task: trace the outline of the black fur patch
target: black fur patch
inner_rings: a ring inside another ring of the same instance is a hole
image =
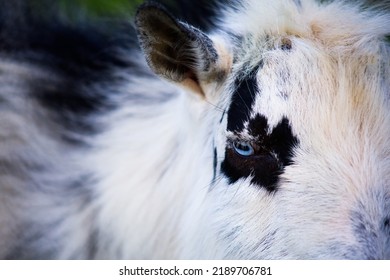
[[[298,140],[293,134],[288,119],[284,116],[276,127],[272,130],[271,134],[267,134],[269,126],[267,120],[263,115],[257,114],[255,118],[250,120],[248,127],[250,134],[258,138],[261,146],[267,150],[275,152],[278,156],[279,161],[281,161],[282,165],[285,166],[292,164],[292,148],[298,144]]]
[[[135,30],[128,24],[109,22],[109,24],[96,21],[91,23],[83,22],[76,24],[64,23],[53,17],[44,17],[40,18],[31,13],[29,5],[20,5],[17,11],[0,11],[3,18],[0,19],[0,52],[8,58],[30,65],[32,70],[37,69],[46,71],[52,75],[40,80],[26,79],[26,87],[29,91],[29,95],[48,111],[52,120],[59,126],[56,131],[60,132],[62,139],[73,144],[80,144],[82,138],[76,135],[89,135],[101,130],[92,120],[94,114],[103,114],[117,105],[112,102],[114,94],[120,94],[117,89],[123,81],[115,74],[119,72],[140,75],[145,75],[145,73],[136,73],[137,69],[136,62],[131,57],[132,48],[137,49]],[[128,52],[128,57],[122,55]],[[10,24],[13,28],[8,28]]]
[[[236,78],[234,85],[236,90],[233,94],[227,116],[228,123],[227,124],[227,129],[230,131],[241,131],[244,127],[244,122],[249,119],[251,109],[253,104],[255,100],[255,97],[259,90],[257,86],[256,75],[260,67],[256,67],[248,75],[243,78]]]
[[[292,149],[298,144],[298,140],[293,134],[287,118],[283,118],[275,128],[268,134],[269,128],[267,119],[258,113],[255,118],[251,119],[248,126],[249,133],[257,139],[253,144],[255,150],[255,154],[251,156],[242,156],[236,153],[230,144],[226,149],[225,158],[221,165],[222,172],[227,176],[230,184],[234,183],[242,178],[252,177],[251,182],[261,187],[265,187],[269,191],[276,191],[280,175],[283,171],[285,167],[292,164]]]
[[[10,1],[0,0],[0,54],[10,59],[17,60],[30,65],[33,72],[34,67],[48,71],[54,76],[39,80],[30,80],[26,86],[30,90],[29,95],[48,111],[52,120],[58,127],[52,133],[59,133],[61,138],[71,144],[84,144],[85,135],[89,135],[99,132],[102,128],[94,120],[95,115],[101,116],[117,106],[113,101],[119,99],[112,96],[122,94],[118,89],[125,81],[121,80],[126,75],[151,75],[145,71],[132,56],[132,52],[139,49],[135,31],[130,24],[116,19],[107,20],[87,17],[73,22],[65,20],[57,10],[59,6],[51,1],[28,1],[20,0]],[[199,15],[190,16],[193,11],[188,11],[184,18],[196,22],[200,19]],[[123,92],[129,100],[137,98],[136,93]],[[210,8],[207,19],[203,19],[205,26],[209,21],[213,12]],[[199,9],[208,10],[197,3],[191,6]],[[117,73],[125,73],[121,78]],[[161,0],[162,3],[171,1]]]

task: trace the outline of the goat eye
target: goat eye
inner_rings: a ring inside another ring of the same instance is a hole
[[[248,142],[242,141],[238,141],[240,142],[234,142],[233,145],[235,152],[242,156],[249,157],[247,156],[252,156],[254,153],[254,149],[250,143]]]

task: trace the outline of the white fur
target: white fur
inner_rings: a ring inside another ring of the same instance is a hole
[[[255,64],[264,59],[265,65],[258,78],[261,92],[252,111],[267,116],[272,127],[280,121],[282,116],[287,116],[300,143],[295,152],[294,165],[286,168],[280,190],[274,195],[250,185],[248,181],[240,181],[228,187],[224,178],[218,179],[218,184],[210,189],[213,138],[217,139],[219,159],[224,155],[224,121],[218,129],[219,111],[208,104],[188,97],[184,92],[176,99],[155,109],[145,117],[122,122],[105,136],[107,150],[92,160],[104,163],[101,172],[107,172],[100,184],[101,193],[99,222],[112,237],[115,252],[120,252],[120,257],[167,258],[365,258],[364,252],[351,229],[350,211],[360,203],[371,220],[376,224],[381,217],[388,215],[389,177],[389,142],[388,85],[389,53],[382,40],[383,35],[390,33],[390,17],[372,12],[359,13],[357,8],[344,4],[336,3],[321,6],[305,0],[300,7],[289,1],[244,1],[239,3],[240,11],[226,11],[224,28],[237,34],[251,34],[242,46],[244,55],[232,71],[249,61]],[[290,38],[293,49],[290,53],[277,48],[283,38]],[[389,251],[382,243],[383,252],[378,252],[377,258],[389,258]],[[222,100],[216,106],[226,108],[226,94],[220,92]],[[281,91],[288,96],[286,101],[280,97]],[[270,36],[267,42],[261,39],[266,33]],[[205,84],[205,93],[213,94]],[[378,242],[383,242],[389,236],[382,236]],[[282,73],[288,73],[288,78],[283,80]],[[159,90],[144,87],[147,92]],[[383,197],[383,201],[376,198],[375,193]],[[262,247],[268,237],[268,247]],[[348,251],[356,247],[356,253]]]
[[[293,259],[390,258],[390,232],[380,226],[390,215],[390,126],[389,101],[390,53],[383,37],[390,32],[390,15],[374,11],[362,12],[351,4],[335,3],[320,5],[311,0],[293,1],[243,0],[237,4],[238,9],[225,9],[220,21],[221,31],[214,31],[224,40],[214,39],[223,61],[219,61],[220,68],[229,67],[229,76],[220,84],[210,81],[200,83],[206,99],[175,85],[158,79],[127,77],[127,84],[118,90],[132,92],[143,95],[152,101],[124,100],[120,109],[98,120],[108,129],[92,141],[93,148],[75,158],[65,147],[54,147],[55,143],[42,140],[42,135],[23,124],[29,116],[7,113],[7,122],[0,121],[0,153],[18,148],[15,139],[20,137],[27,154],[42,149],[49,150],[48,159],[39,152],[37,158],[46,163],[62,156],[65,164],[55,181],[77,174],[79,169],[92,171],[94,175],[93,198],[86,207],[79,199],[62,208],[57,205],[55,215],[69,217],[60,231],[71,236],[60,247],[58,258],[73,258],[77,247],[81,248],[87,237],[86,227],[96,234],[96,258],[123,258],[190,259],[194,258]],[[229,135],[226,131],[226,113],[221,123],[222,111],[228,109],[233,89],[232,84],[244,65],[255,66],[261,61],[265,64],[256,77],[261,93],[256,98],[252,114],[260,113],[268,118],[271,130],[285,115],[300,143],[294,150],[293,164],[286,167],[277,191],[273,193],[250,183],[250,177],[230,185],[219,169]],[[0,225],[0,237],[0,255],[16,224],[9,221],[8,201],[15,201],[11,194],[0,195]],[[236,41],[227,37],[228,32],[245,36],[234,65],[230,65]],[[33,202],[50,206],[33,213],[40,219],[54,202],[41,197]],[[215,145],[218,153],[217,175],[213,183],[213,151]],[[291,40],[292,48],[289,52],[279,49],[284,38]],[[2,193],[7,192],[7,178],[0,177]],[[3,136],[11,125],[18,136]],[[359,221],[368,228],[358,232],[355,227]],[[163,102],[154,101],[163,95],[167,96]],[[3,63],[2,67],[19,70]],[[29,212],[29,205],[21,209]],[[12,143],[3,138],[12,137]]]

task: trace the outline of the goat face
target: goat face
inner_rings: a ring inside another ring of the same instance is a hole
[[[195,28],[176,20],[160,6],[148,3],[139,9],[136,19],[139,39],[149,65],[160,76],[171,81],[196,96],[192,101],[202,103],[206,117],[201,120],[205,131],[213,131],[209,137],[213,147],[205,147],[213,160],[214,173],[206,200],[207,214],[193,250],[200,250],[202,239],[214,232],[213,240],[217,257],[234,258],[390,258],[390,123],[388,90],[390,86],[390,51],[384,36],[390,33],[390,17],[376,16],[375,12],[362,14],[356,8],[337,4],[320,5],[306,1],[247,1],[232,9],[225,8],[221,31],[207,35]]]

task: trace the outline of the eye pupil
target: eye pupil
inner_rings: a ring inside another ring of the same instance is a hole
[[[254,154],[254,150],[252,146],[249,142],[239,141],[241,142],[234,142],[233,145],[234,149],[239,155],[244,156],[250,156]]]

